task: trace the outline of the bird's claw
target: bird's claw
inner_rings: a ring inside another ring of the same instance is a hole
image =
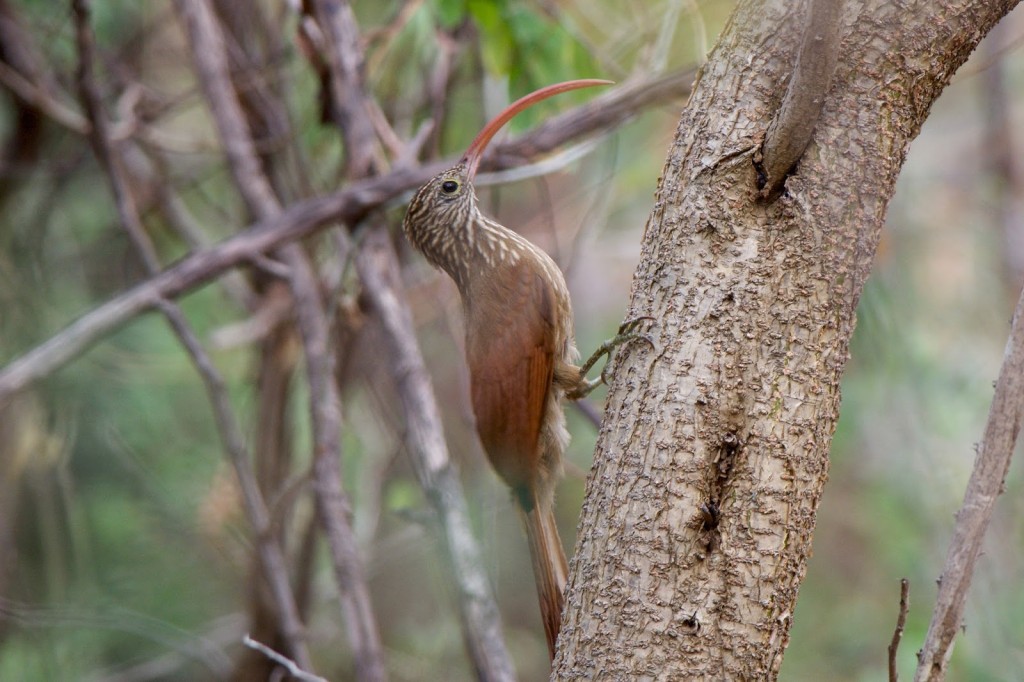
[[[611,341],[621,340],[615,345],[625,345],[637,341],[644,341],[650,346],[652,350],[656,350],[656,346],[653,340],[648,334],[642,333],[636,331],[644,321],[649,321],[654,322],[656,318],[649,316],[641,316],[625,322],[619,328],[617,336]]]
[[[641,316],[625,322],[619,327],[617,336],[602,343],[580,368],[580,379],[579,384],[566,394],[570,400],[578,400],[585,397],[599,385],[608,383],[609,362],[605,364],[598,379],[588,380],[586,376],[599,359],[603,356],[610,358],[613,351],[618,347],[627,345],[636,341],[644,341],[651,346],[652,350],[656,349],[653,339],[649,335],[636,331],[644,320],[654,321],[655,318],[648,316]]]

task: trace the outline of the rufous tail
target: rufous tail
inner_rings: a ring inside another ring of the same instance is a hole
[[[567,563],[557,528],[553,510],[542,504],[534,504],[530,511],[523,510],[524,523],[528,540],[541,614],[546,634],[550,657],[554,658],[556,642],[560,628],[564,599],[563,595],[567,579]]]

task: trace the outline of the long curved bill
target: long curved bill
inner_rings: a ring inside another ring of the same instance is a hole
[[[463,158],[463,163],[467,164],[467,173],[469,180],[473,179],[484,151],[491,140],[499,130],[517,114],[539,102],[561,93],[582,88],[613,84],[612,81],[597,79],[579,79],[553,84],[537,90],[515,101],[489,122],[478,134],[468,148]]]

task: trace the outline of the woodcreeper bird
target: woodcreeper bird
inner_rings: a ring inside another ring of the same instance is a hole
[[[480,439],[491,464],[511,490],[523,516],[549,652],[553,658],[560,625],[567,566],[553,511],[554,487],[561,473],[561,459],[569,439],[561,403],[564,398],[579,399],[601,382],[586,380],[586,373],[598,358],[619,344],[637,337],[631,334],[633,325],[625,325],[616,339],[606,343],[582,367],[578,367],[569,290],[558,266],[541,248],[480,213],[473,181],[484,150],[495,134],[516,114],[542,100],[569,90],[611,83],[590,79],[564,82],[540,89],[512,103],[481,130],[457,165],[431,179],[415,193],[403,222],[403,229],[413,245],[454,280],[462,298],[466,330],[466,354],[471,377],[471,398]]]

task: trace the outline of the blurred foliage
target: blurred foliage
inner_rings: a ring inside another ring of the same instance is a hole
[[[1021,274],[1006,265],[1014,238],[999,222],[997,207],[1020,198],[1024,188],[999,175],[984,141],[996,106],[1021,128],[1024,61],[1017,51],[987,50],[969,65],[938,104],[907,162],[873,277],[864,292],[812,562],[803,585],[782,680],[885,680],[886,649],[897,614],[899,577],[910,577],[912,606],[900,657],[902,674],[909,676],[928,621],[937,574],[986,412]],[[220,679],[228,675],[246,625],[251,540],[200,382],[163,319],[150,314],[119,331],[7,409],[0,435],[0,680]],[[650,2],[428,0],[408,3],[359,0],[353,3],[366,37],[367,76],[397,134],[407,138],[439,113],[429,108],[431,79],[446,58],[451,74],[434,152],[453,154],[471,138],[484,118],[514,98],[548,82],[583,76],[622,78],[633,72],[693,64],[701,58],[731,10],[724,0]],[[91,307],[140,280],[143,271],[118,227],[107,184],[82,136],[43,119],[32,157],[3,159],[0,181],[0,362],[6,363]],[[390,390],[374,371],[374,338],[355,343],[345,394],[344,470],[394,680],[470,680],[437,538],[425,519],[423,496],[403,457]],[[489,190],[482,198],[499,219],[543,245],[566,267],[574,297],[580,348],[592,348],[616,327],[625,305],[642,229],[677,115],[668,108],[647,113],[617,133],[568,173]],[[161,133],[166,176],[209,241],[222,240],[248,223],[220,160],[195,84],[183,37],[169,3],[93,2],[108,113],[128,83],[140,83]],[[409,257],[409,293],[485,555],[522,680],[545,679],[546,659],[524,546],[503,540],[520,534],[510,502],[483,461],[470,429],[455,289],[416,259]],[[1020,466],[1014,466],[972,593],[967,629],[956,649],[951,679],[1003,681],[1024,670],[1024,534]],[[258,3],[284,47],[275,58],[297,149],[288,185],[296,197],[334,189],[344,152],[332,127],[319,123],[318,81],[292,45],[297,20],[281,1]],[[72,109],[76,51],[68,5],[47,0],[10,1]],[[322,672],[348,665],[325,555],[316,554],[310,638]],[[252,345],[208,344],[250,433],[256,428],[256,361]],[[577,411],[570,410],[572,466],[558,496],[563,538],[571,544],[595,433]],[[202,339],[216,339],[247,314],[214,284],[181,301]],[[166,264],[189,250],[152,198],[143,204],[146,225]],[[298,379],[289,389],[296,469],[309,459],[304,387]],[[520,117],[513,127],[526,128],[588,93],[574,93]],[[5,91],[0,110],[0,141],[19,132],[19,112]],[[301,503],[286,524],[290,551],[296,552],[311,509]],[[1009,101],[994,103],[988,77],[997,67]],[[1011,36],[1024,32],[1019,12],[1005,22]],[[145,197],[153,188],[142,171],[136,189]]]

